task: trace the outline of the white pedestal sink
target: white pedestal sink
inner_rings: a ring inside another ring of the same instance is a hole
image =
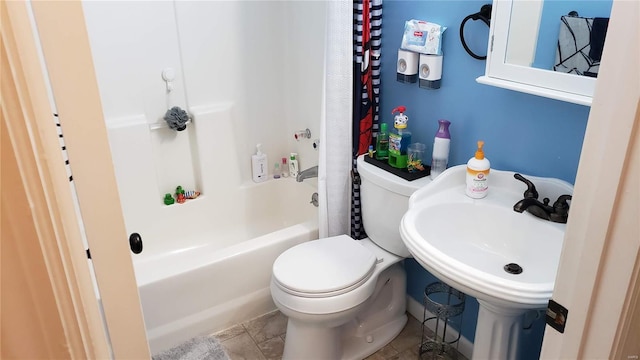
[[[473,359],[515,359],[519,336],[521,331],[523,314],[529,310],[545,308],[552,294],[564,236],[565,225],[541,219],[527,212],[521,213],[513,211],[513,205],[522,199],[527,186],[514,178],[514,172],[491,170],[489,181],[489,194],[483,199],[471,199],[465,195],[466,166],[462,165],[448,169],[431,183],[413,194],[410,200],[409,209],[402,219],[400,230],[403,241],[418,263],[445,283],[478,299],[480,307],[474,345]],[[573,185],[558,179],[525,176],[535,184],[541,198],[548,197],[553,203],[560,195],[573,193]]]

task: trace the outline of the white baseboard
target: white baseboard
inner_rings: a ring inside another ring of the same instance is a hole
[[[411,296],[407,295],[407,311],[416,319],[421,322],[424,320],[424,312],[425,310],[424,305],[412,298]],[[458,352],[468,359],[472,359],[473,347],[473,343],[463,336],[461,336],[458,345]],[[454,337],[458,335],[458,332],[452,328],[448,328],[447,331],[453,333]],[[430,312],[427,312],[428,317],[433,316]],[[435,327],[430,329],[435,332]]]

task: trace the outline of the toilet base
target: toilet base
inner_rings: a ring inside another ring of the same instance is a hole
[[[362,359],[374,353],[395,338],[402,330],[407,322],[406,307],[406,276],[401,263],[396,263],[385,270],[379,275],[374,293],[366,302],[344,312],[334,314],[316,315],[309,315],[297,314],[279,306],[282,312],[289,317],[283,359],[288,360],[299,359],[320,360],[331,359],[354,360]]]
[[[333,328],[313,326],[305,322],[302,322],[289,318],[283,355],[281,359],[340,359],[342,351],[342,344],[340,327],[333,327]]]
[[[406,314],[393,320],[381,327],[371,332],[367,335],[363,337],[352,336],[342,339],[343,343],[343,349],[342,360],[356,360],[363,359],[371,355],[389,343],[402,331],[406,324],[408,319]]]
[[[352,333],[346,337],[342,327],[334,328],[323,328],[315,326],[308,326],[304,323],[289,320],[287,327],[287,335],[286,342],[291,345],[285,347],[282,359],[296,359],[323,360],[330,359],[353,360],[361,360],[374,353],[392,341],[403,329],[407,321],[407,316],[403,315],[374,330],[363,336]]]

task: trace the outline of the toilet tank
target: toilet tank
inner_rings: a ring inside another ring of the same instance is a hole
[[[410,253],[401,239],[399,231],[400,222],[408,207],[409,197],[418,189],[430,183],[429,176],[409,181],[375,166],[364,161],[364,154],[357,158],[358,171],[361,178],[361,184],[360,188],[362,217],[364,228],[369,238],[380,247],[392,253],[402,257],[409,257]]]

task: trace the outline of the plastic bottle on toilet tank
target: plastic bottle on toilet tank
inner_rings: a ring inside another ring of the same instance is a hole
[[[376,138],[376,144],[375,155],[376,159],[383,160],[387,160],[388,158],[389,140],[389,136],[386,123],[382,123],[380,126],[380,130]]]
[[[431,179],[435,179],[439,175],[446,169],[448,163],[450,144],[449,121],[441,119],[442,120],[438,120],[439,127],[434,139],[431,167],[431,171],[430,173]]]
[[[406,168],[408,158],[407,153],[407,149],[411,142],[411,132],[407,130],[408,115],[405,115],[406,107],[404,106],[398,106],[392,110],[392,114],[399,113],[394,116],[394,132],[389,134],[388,157],[388,164],[396,168]]]

